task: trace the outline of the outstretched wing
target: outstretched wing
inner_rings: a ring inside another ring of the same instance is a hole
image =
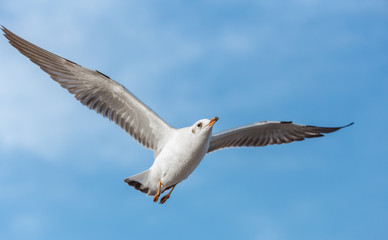
[[[212,135],[209,146],[208,153],[219,149],[233,147],[254,147],[286,143],[304,140],[305,138],[322,137],[322,133],[330,133],[353,124],[354,123],[341,127],[320,127],[295,124],[291,122],[269,121],[264,121],[226,130]]]
[[[147,148],[154,150],[156,154],[164,145],[168,136],[174,129],[165,122],[124,87],[100,72],[88,69],[66,59],[45,50],[21,38],[7,29],[2,27],[4,35],[15,48],[51,76],[51,78],[57,82],[75,96],[75,98],[83,104],[101,114],[108,119],[113,121],[133,137],[141,144]]]

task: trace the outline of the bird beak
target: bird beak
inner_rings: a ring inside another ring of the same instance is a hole
[[[219,118],[217,117],[213,117],[215,118],[212,118],[207,126],[211,127],[212,126],[217,122]]]

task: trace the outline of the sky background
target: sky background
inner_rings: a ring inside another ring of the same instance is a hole
[[[0,239],[201,239],[261,239],[265,240],[338,239],[388,239],[388,140],[385,136],[388,132],[388,2],[384,0],[364,0],[220,1],[182,1],[72,0],[60,1],[1,0],[0,5],[0,23],[29,41],[88,68],[97,69],[124,85],[166,121],[176,128],[190,125],[203,118],[221,117],[214,127],[215,132],[228,128],[264,120],[282,120],[321,126],[341,126],[354,121],[355,125],[322,138],[278,146],[221,150],[207,155],[196,171],[175,189],[170,199],[163,205],[153,203],[151,198],[127,186],[122,180],[150,167],[153,161],[153,153],[142,147],[117,126],[83,106],[42,71],[8,44],[3,36],[0,40]]]

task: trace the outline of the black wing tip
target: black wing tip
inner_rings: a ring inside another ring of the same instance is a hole
[[[339,130],[350,126],[354,124],[354,122],[352,122],[348,124],[340,127],[327,128],[328,131],[322,131],[320,132],[326,134],[329,133],[334,132]]]
[[[322,128],[335,129],[337,130],[348,127],[354,124],[356,122],[352,122],[348,124],[343,126],[337,127],[319,127]],[[305,125],[305,127],[311,127],[315,128],[319,126],[309,125]]]
[[[340,127],[336,127],[334,128],[340,129],[348,127],[356,123],[354,122],[352,122],[348,124]],[[280,124],[293,124],[293,121],[280,121]],[[312,125],[307,125],[305,126],[312,127],[316,127]]]
[[[356,123],[354,122],[352,122],[344,126],[338,128],[342,129],[340,128],[345,128],[350,126]]]

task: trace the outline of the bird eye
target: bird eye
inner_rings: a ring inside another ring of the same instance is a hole
[[[197,126],[199,128],[203,127],[202,126],[202,123],[198,123]]]

